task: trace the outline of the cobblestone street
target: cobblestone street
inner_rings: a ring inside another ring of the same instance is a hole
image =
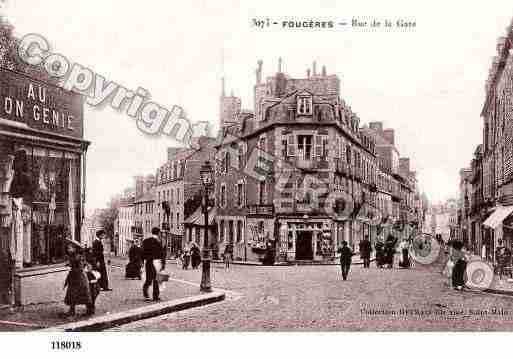
[[[217,263],[212,270],[213,287],[231,290],[239,294],[229,294],[224,302],[208,306],[154,318],[120,327],[114,330],[235,331],[239,330],[254,331],[307,331],[356,330],[391,331],[488,330],[513,330],[513,297],[476,292],[456,292],[448,286],[448,280],[441,276],[439,267],[418,267],[408,270],[371,268],[366,270],[360,265],[352,267],[348,281],[342,281],[339,266],[299,266],[283,267],[233,266],[227,270]],[[171,264],[172,278],[200,283],[201,270],[184,271]],[[170,282],[166,290],[172,290],[174,282]],[[494,307],[503,313],[492,312]]]

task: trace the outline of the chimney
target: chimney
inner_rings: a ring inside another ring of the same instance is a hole
[[[307,78],[310,78],[311,74],[311,70],[309,69],[307,69]]]
[[[281,56],[278,60],[278,73],[282,73],[282,59]]]
[[[377,133],[382,133],[383,131],[383,123],[381,122],[371,122],[370,121],[369,126],[372,130],[379,132]]]
[[[317,76],[317,74],[316,61],[313,61],[313,66],[312,70],[313,72],[313,76]]]
[[[326,67],[324,64],[322,67],[322,75],[323,77],[327,76]]]
[[[259,84],[261,83],[262,75],[262,68],[263,62],[262,60],[258,60],[257,62],[258,66],[256,72],[256,80],[257,84]]]
[[[225,96],[225,79],[223,76],[221,80],[222,82],[222,90],[221,97],[224,98]]]
[[[386,129],[383,131],[383,135],[385,139],[389,144],[394,145],[395,145],[394,130],[392,129]]]

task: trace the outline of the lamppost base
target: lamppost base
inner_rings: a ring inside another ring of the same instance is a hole
[[[200,291],[203,292],[212,292],[212,290],[210,278],[210,258],[206,259],[203,259],[202,264],[202,277],[200,287]]]

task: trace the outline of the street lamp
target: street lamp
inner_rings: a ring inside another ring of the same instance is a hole
[[[208,160],[202,166],[200,170],[200,178],[203,185],[204,191],[203,205],[204,219],[204,238],[203,249],[202,272],[202,277],[200,287],[200,292],[212,292],[210,277],[210,259],[211,261],[210,250],[208,240],[208,195],[209,189],[213,184],[214,180],[213,175],[213,170]]]

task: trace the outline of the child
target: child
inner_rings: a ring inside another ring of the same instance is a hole
[[[70,307],[69,312],[66,314],[73,316],[75,315],[75,306],[78,304],[83,304],[87,306],[89,315],[91,304],[91,294],[88,279],[86,274],[84,271],[84,261],[81,255],[78,254],[74,248],[70,245],[68,248],[70,270],[65,280],[64,288],[67,288],[64,303]]]
[[[91,295],[91,303],[88,307],[87,314],[91,315],[95,313],[95,302],[98,295],[99,295],[100,289],[98,281],[101,275],[97,268],[91,264],[87,264],[85,268],[86,274],[89,282],[89,286]]]

